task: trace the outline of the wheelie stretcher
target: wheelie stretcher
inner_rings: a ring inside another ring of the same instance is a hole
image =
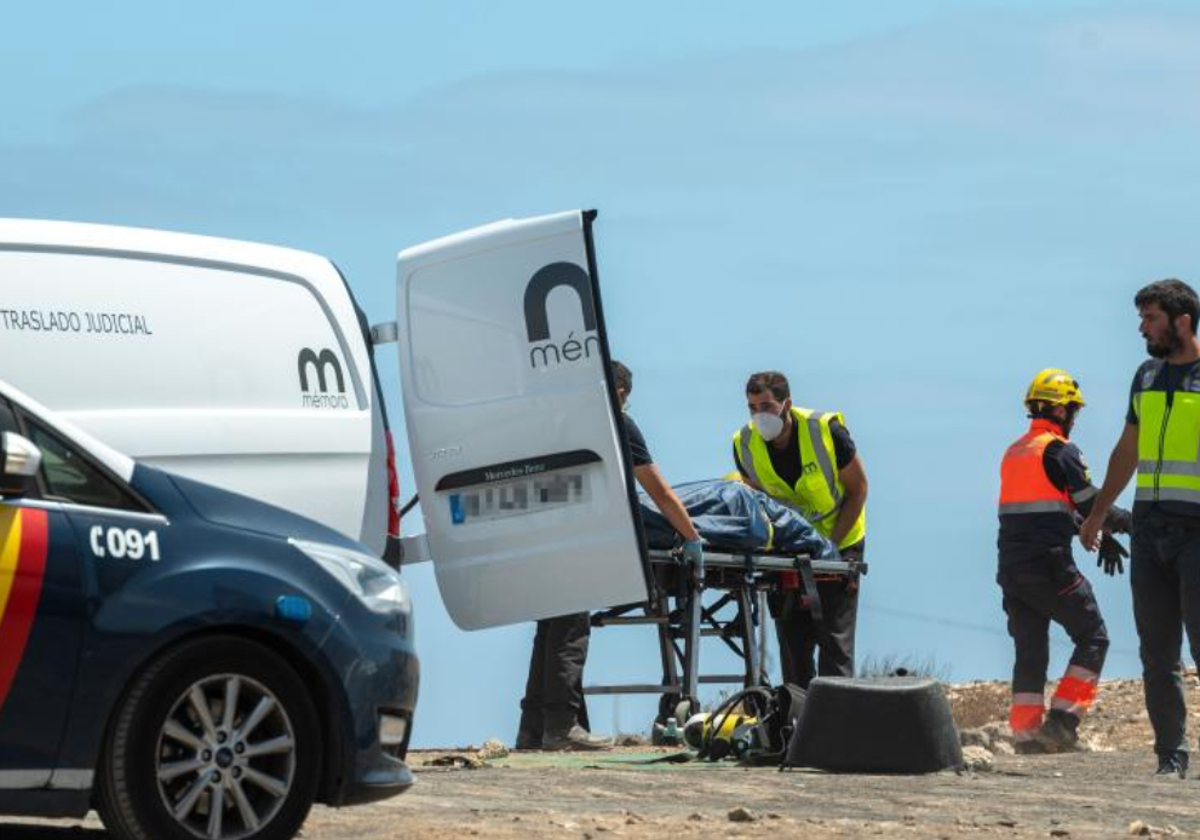
[[[656,626],[663,676],[659,683],[584,686],[586,695],[660,694],[659,721],[675,716],[680,722],[699,709],[699,686],[705,684],[740,684],[744,687],[770,684],[764,660],[766,593],[783,589],[800,589],[806,606],[820,622],[821,608],[816,581],[842,579],[867,573],[866,564],[852,564],[843,560],[816,559],[802,554],[758,553],[707,545],[703,569],[692,568],[677,552],[651,549],[648,553],[652,567],[649,601],[616,607],[592,614],[592,627],[647,625]],[[705,674],[700,672],[700,642],[704,638],[718,638],[744,662],[742,674]],[[704,594],[710,590],[721,594],[706,604]]]

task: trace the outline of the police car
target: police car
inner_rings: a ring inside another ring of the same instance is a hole
[[[95,807],[112,836],[120,838],[291,838],[315,801],[342,806],[390,796],[409,788],[413,779],[405,760],[418,682],[410,603],[402,579],[352,540],[314,522],[257,501],[134,462],[53,415],[17,390],[0,381],[0,814],[78,817]]]

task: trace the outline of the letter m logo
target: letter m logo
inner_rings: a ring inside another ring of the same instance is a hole
[[[298,370],[301,390],[306,392],[310,390],[309,379],[309,367],[316,371],[318,389],[323,393],[328,393],[327,369],[332,368],[336,380],[338,393],[345,393],[345,387],[342,368],[337,357],[333,351],[327,348],[322,350],[319,354],[309,348],[304,348],[300,353],[298,359]]]
[[[527,287],[524,299],[524,308],[528,341],[534,343],[549,340],[550,334],[547,300],[551,291],[561,285],[574,289],[579,298],[585,329],[593,332],[597,327],[595,308],[589,276],[585,270],[577,264],[566,262],[557,262],[543,267],[534,274]]]

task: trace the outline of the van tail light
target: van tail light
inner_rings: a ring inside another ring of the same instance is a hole
[[[401,520],[400,509],[401,505],[398,475],[396,466],[394,442],[391,430],[386,430],[387,455],[388,508],[387,529],[388,536],[399,539]]]

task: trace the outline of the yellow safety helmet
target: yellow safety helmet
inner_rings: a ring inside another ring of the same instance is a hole
[[[1036,401],[1057,405],[1066,405],[1075,404],[1081,406],[1086,404],[1077,380],[1065,370],[1053,368],[1047,368],[1038,373],[1029,385],[1024,401],[1026,405]]]

